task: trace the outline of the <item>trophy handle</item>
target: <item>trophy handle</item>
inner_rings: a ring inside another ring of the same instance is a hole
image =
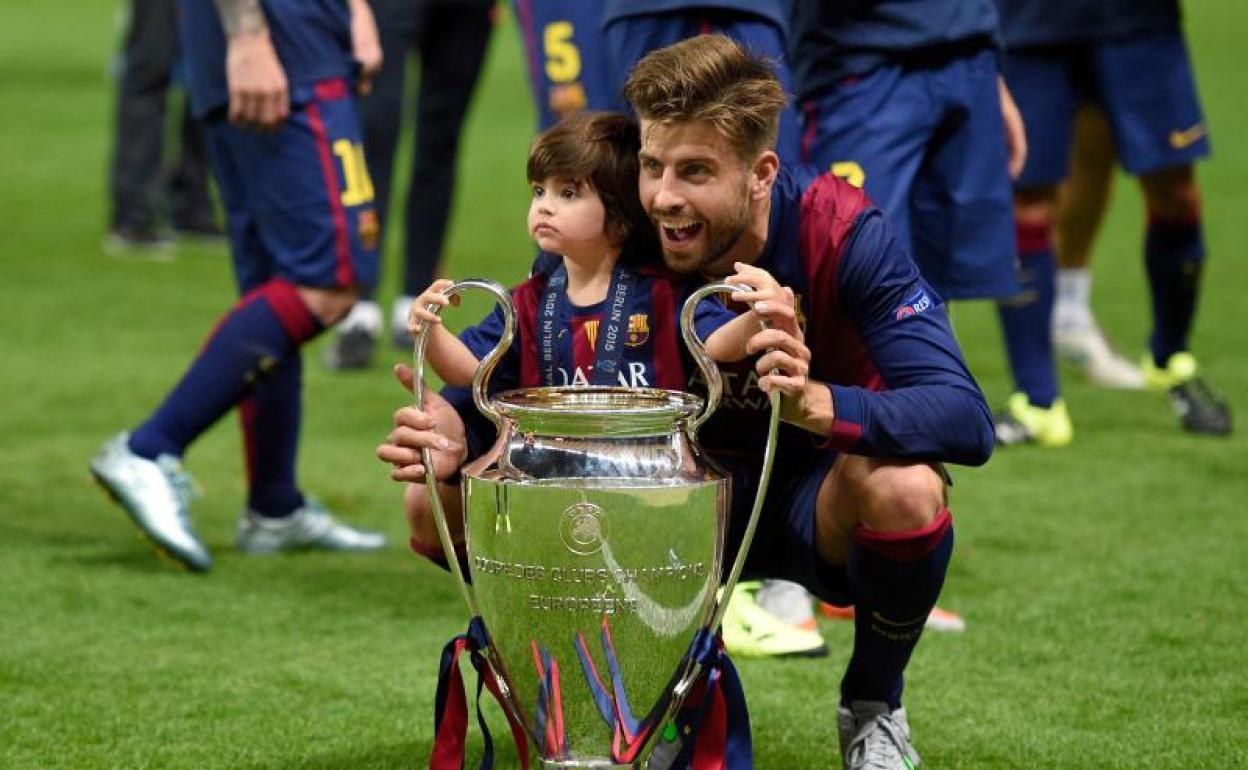
[[[501,429],[503,420],[486,396],[488,381],[494,369],[513,342],[515,327],[515,311],[509,292],[497,282],[481,279],[467,279],[455,283],[443,291],[444,296],[452,297],[471,289],[479,289],[493,295],[502,309],[504,317],[504,331],[497,345],[482,362],[473,379],[473,398],[477,409]],[[425,469],[425,483],[430,504],[449,569],[455,577],[471,613],[474,617],[480,615],[479,608],[462,572],[441,501],[437,493],[437,486],[430,449],[426,447],[422,449],[422,459]],[[415,408],[424,411],[423,380],[425,352],[432,324],[424,324],[414,340],[414,382]],[[431,303],[426,308],[439,316],[443,306]]]
[[[701,287],[688,297],[682,307],[680,322],[682,338],[700,370],[707,385],[707,398],[703,411],[688,421],[688,433],[692,439],[696,439],[697,433],[702,425],[717,409],[722,397],[722,378],[717,364],[711,359],[702,342],[698,337],[693,322],[696,309],[702,300],[715,293],[732,293],[738,291],[749,291],[750,287],[721,281],[708,284]]]
[[[712,631],[718,630],[733,590],[742,571],[761,513],[774,463],[780,411],[780,394],[774,391],[769,397],[770,412],[768,431],[761,472],[752,510],[735,560],[716,603],[709,626]],[[697,430],[717,408],[722,395],[722,381],[717,365],[710,358],[693,328],[694,311],[698,303],[711,294],[723,292],[748,291],[749,287],[723,282],[715,282],[702,287],[693,293],[683,305],[681,315],[682,336],[700,368],[708,385],[707,407],[689,423],[689,434],[695,439]],[[699,672],[696,666],[681,684],[682,689],[691,685]]]

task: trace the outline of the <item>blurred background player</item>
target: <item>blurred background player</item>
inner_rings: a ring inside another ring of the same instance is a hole
[[[548,129],[561,118],[579,110],[609,110],[618,103],[618,96],[610,85],[607,70],[607,49],[602,37],[603,3],[580,0],[512,0],[526,58],[526,65],[537,111],[539,132]]]
[[[124,49],[118,58],[118,80],[114,143],[109,174],[111,205],[109,233],[105,240],[105,250],[113,254],[128,250],[166,251],[173,245],[160,226],[166,217],[176,235],[195,237],[220,237],[222,233],[213,205],[201,128],[192,117],[188,98],[181,105],[176,159],[169,169],[164,163],[166,112],[171,86],[180,76],[176,0],[131,0],[125,19]]]
[[[1189,349],[1189,335],[1196,310],[1205,255],[1199,189],[1192,164],[1210,152],[1207,133],[1180,24],[1177,0],[1041,3],[1030,0],[999,0],[1008,48],[1004,69],[1026,120],[1032,152],[1018,184],[1017,213],[1021,228],[1034,248],[1051,254],[1058,185],[1067,175],[1075,111],[1081,99],[1093,102],[1104,112],[1121,165],[1140,180],[1147,209],[1144,261],[1152,300],[1153,327],[1141,367],[1147,387],[1168,392],[1184,430],[1224,436],[1232,429],[1228,406],[1199,376],[1196,361]],[[1001,433],[1008,444],[1032,439],[1046,444],[1043,427],[1020,418],[1012,431]],[[1086,308],[1090,286],[1087,272],[1067,274],[1064,289]],[[1074,227],[1067,228],[1073,259],[1085,258],[1093,229]],[[1082,314],[1084,336],[1103,340],[1088,311]],[[1069,333],[1072,311],[1064,314],[1065,338],[1078,335]]]
[[[468,109],[478,82],[493,25],[493,0],[369,0],[375,13],[384,63],[359,105],[364,131],[364,149],[375,190],[379,251],[383,256],[395,161],[407,92],[409,58],[419,66],[419,83],[411,108],[414,139],[405,205],[402,210],[404,267],[400,293],[393,301],[389,332],[396,347],[410,347],[411,340],[407,332],[407,313],[413,296],[432,282],[441,261],[451,215],[460,142]],[[332,369],[359,369],[367,366],[385,325],[381,306],[372,298],[377,286],[369,284],[325,350],[325,362]]]
[[[242,552],[262,553],[299,548],[370,550],[384,546],[384,536],[343,526],[319,503],[303,495],[295,480],[295,464],[301,415],[301,346],[347,314],[361,285],[370,285],[376,274],[375,235],[364,228],[374,217],[351,81],[357,71],[367,78],[381,63],[371,11],[361,0],[181,0],[181,28],[195,114],[205,119],[210,158],[226,209],[240,301],[224,315],[184,375],[156,411],[131,432],[122,432],[106,442],[89,467],[95,477],[160,551],[191,570],[206,571],[213,560],[191,526],[189,507],[193,485],[180,462],[190,444],[234,406],[239,406],[248,474],[248,497],[238,525],[236,543]]]
[[[1090,267],[1094,242],[1108,205],[1116,163],[1112,132],[1102,112],[1094,104],[1084,102],[1074,117],[1073,140],[1068,175],[1059,190],[1053,234],[1058,267],[1052,326],[1054,350],[1060,360],[1072,366],[1091,383],[1105,387],[1125,389],[1143,389],[1145,380],[1139,367],[1116,351],[1096,321],[1090,305],[1092,278]]]

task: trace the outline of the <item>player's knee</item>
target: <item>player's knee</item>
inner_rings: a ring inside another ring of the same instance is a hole
[[[1050,226],[1056,218],[1057,190],[1055,186],[1047,185],[1016,191],[1014,199],[1015,218],[1020,225],[1037,226]]]
[[[883,461],[871,461],[849,471],[846,481],[858,501],[861,523],[870,529],[885,532],[918,529],[930,524],[945,504],[944,480],[931,466],[921,463],[907,464]]]
[[[1189,221],[1200,216],[1201,196],[1192,168],[1188,166],[1154,173],[1147,176],[1142,180],[1146,201],[1150,215],[1169,221]]]
[[[333,288],[305,287],[300,286],[298,291],[308,309],[325,327],[333,326],[342,320],[348,314],[358,298],[358,293],[354,287],[337,287]]]

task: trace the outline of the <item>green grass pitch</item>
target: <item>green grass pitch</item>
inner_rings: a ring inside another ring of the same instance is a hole
[[[0,23],[0,170],[0,577],[0,768],[223,768],[257,770],[420,767],[429,755],[435,669],[440,645],[463,625],[465,612],[448,578],[405,551],[398,488],[371,454],[404,397],[383,365],[359,374],[330,374],[308,352],[301,478],[304,486],[354,521],[386,530],[395,544],[381,555],[243,558],[232,550],[232,533],[243,491],[238,429],[228,418],[197,443],[187,461],[207,493],[194,507],[195,521],[219,563],[206,578],[173,572],[152,556],[123,515],[90,484],[85,462],[108,435],[139,420],[172,384],[233,294],[228,257],[220,248],[183,248],[170,264],[109,258],[100,253],[112,100],[107,68],[114,44],[113,2],[65,0],[14,5]],[[929,634],[911,665],[907,701],[919,749],[930,767],[954,768],[1248,768],[1248,508],[1248,259],[1248,147],[1240,139],[1248,114],[1243,92],[1244,11],[1230,0],[1187,4],[1187,25],[1216,152],[1201,168],[1210,258],[1194,345],[1210,379],[1229,397],[1240,424],[1229,441],[1184,436],[1160,395],[1095,390],[1068,376],[1064,384],[1078,434],[1070,449],[1002,451],[983,469],[957,470],[953,498],[959,542],[942,604],[967,616],[965,635]],[[499,29],[468,130],[449,250],[451,273],[515,281],[528,264],[523,163],[533,119],[514,26]],[[743,662],[760,769],[832,767],[835,692],[851,639],[847,625],[828,623],[829,661]],[[1142,213],[1136,185],[1124,177],[1098,249],[1095,304],[1111,336],[1133,351],[1143,345],[1147,304],[1140,257]],[[971,363],[992,402],[1001,403],[1009,388],[993,312],[986,304],[956,306],[954,319]],[[388,287],[397,272],[397,239],[391,239]],[[479,301],[466,303],[463,320],[485,311]]]

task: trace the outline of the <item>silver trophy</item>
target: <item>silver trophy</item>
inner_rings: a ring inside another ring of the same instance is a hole
[[[717,630],[753,538],[771,472],[779,413],[778,394],[773,394],[761,479],[743,541],[726,579],[721,580],[730,510],[730,480],[708,460],[696,443],[697,430],[718,407],[722,389],[720,373],[693,331],[693,308],[710,294],[744,288],[725,283],[708,284],[692,295],[682,307],[681,332],[707,384],[708,399],[668,390],[615,387],[549,387],[512,390],[487,398],[488,378],[514,338],[515,313],[509,293],[495,282],[466,279],[444,290],[449,297],[476,288],[492,294],[504,311],[505,329],[499,345],[483,361],[473,381],[474,404],[497,426],[500,437],[486,456],[468,466],[463,475],[464,526],[471,581],[465,581],[434,482],[430,452],[423,452],[430,502],[447,560],[471,613],[481,618],[489,640],[486,656],[508,707],[526,729],[544,769],[644,770],[661,726],[674,714],[700,673],[690,647],[699,635]],[[415,406],[423,409],[423,362],[429,327],[426,323],[415,341]]]

